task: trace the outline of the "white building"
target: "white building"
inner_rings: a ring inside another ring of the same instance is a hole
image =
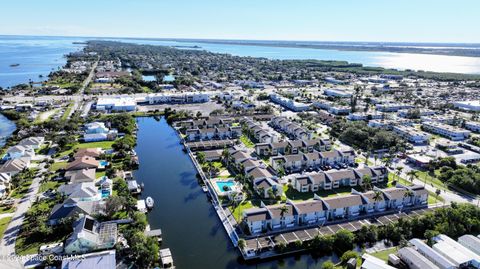
[[[445,124],[436,122],[424,122],[422,126],[427,131],[446,137],[454,141],[462,140],[467,139],[470,135],[470,131],[460,128]]]
[[[396,103],[387,103],[383,104],[377,104],[376,106],[376,110],[384,112],[398,112],[399,110],[413,108],[411,107],[413,106],[404,104]]]
[[[395,126],[393,127],[393,131],[400,136],[410,142],[414,144],[422,144],[427,143],[430,137],[430,135],[425,132],[416,130],[415,128],[407,126],[403,126],[399,125],[401,126]]]
[[[209,94],[203,93],[189,93],[169,94],[156,93],[154,94],[149,94],[149,95],[145,97],[145,101],[149,104],[174,103],[198,103],[207,102],[211,99],[210,98]]]
[[[356,112],[354,113],[350,113],[347,117],[348,120],[353,121],[361,121],[370,120],[381,119],[384,117],[383,113],[372,113],[360,112]]]
[[[353,94],[350,92],[345,90],[337,89],[325,89],[324,92],[325,95],[333,97],[346,98],[350,98]]]
[[[409,241],[416,249],[416,250],[433,263],[437,266],[442,269],[455,269],[456,267],[454,263],[450,261],[439,253],[433,249],[420,239],[415,238]]]
[[[466,122],[465,123],[465,128],[471,131],[476,132],[480,132],[480,122],[468,121]]]
[[[440,234],[433,239],[438,243],[433,245],[433,249],[435,250],[455,264],[456,266],[461,267],[466,267],[470,266],[476,268],[480,268],[480,256],[479,256],[465,247],[460,244],[449,237],[445,235]]]
[[[472,235],[464,235],[458,238],[458,243],[459,243],[465,247],[472,251],[478,255],[480,255],[480,238],[476,237]]]
[[[281,105],[284,107],[296,112],[305,111],[309,110],[310,109],[310,105],[301,102],[297,102],[292,99],[286,98],[276,94],[272,94],[271,93],[270,98],[273,102]]]
[[[470,101],[462,101],[454,102],[453,104],[455,108],[472,111],[480,111],[480,100],[474,100]]]
[[[124,96],[121,96],[117,97],[101,97],[97,100],[96,107],[97,110],[106,111],[135,111],[136,109],[136,102],[134,98],[132,97]]]

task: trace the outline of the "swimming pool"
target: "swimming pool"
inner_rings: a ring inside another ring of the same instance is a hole
[[[99,163],[101,167],[106,167],[109,163],[109,162],[104,160],[100,160]]]
[[[222,193],[224,192],[231,191],[233,187],[235,184],[235,182],[231,181],[217,181],[215,182],[218,187],[218,188]]]

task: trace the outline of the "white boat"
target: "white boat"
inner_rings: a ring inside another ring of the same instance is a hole
[[[154,205],[154,201],[153,198],[151,198],[150,196],[146,198],[145,201],[146,206],[148,209],[152,209]]]
[[[202,188],[203,192],[206,192],[204,193],[208,192],[208,189],[206,185],[203,185]]]

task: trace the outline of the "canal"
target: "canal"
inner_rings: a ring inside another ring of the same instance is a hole
[[[15,123],[9,120],[4,116],[1,113],[0,115],[0,148],[1,148],[5,145],[6,141],[12,134],[16,129],[16,127]]]
[[[198,183],[196,176],[196,171],[189,157],[185,152],[174,129],[170,127],[164,119],[157,121],[153,118],[137,118],[139,130],[136,150],[140,163],[139,169],[135,172],[135,176],[138,181],[144,183],[145,187],[142,197],[152,196],[155,201],[155,207],[147,216],[152,229],[162,229],[163,237],[162,247],[167,247],[171,249],[175,265],[180,269],[190,269],[199,268],[203,269],[226,268],[320,268],[322,263],[327,258],[315,259],[310,255],[304,255],[256,264],[246,264],[241,260],[240,255],[233,247],[211,204],[207,199]]]

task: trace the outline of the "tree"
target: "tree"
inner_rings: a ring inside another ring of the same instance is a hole
[[[321,269],[333,269],[335,268],[335,264],[332,261],[328,260],[326,261],[322,264]]]
[[[115,213],[124,208],[125,203],[126,201],[125,197],[117,196],[109,196],[106,201],[106,215],[111,218],[113,217]]]
[[[353,245],[355,237],[353,233],[348,230],[342,229],[341,228],[334,236],[334,241],[335,251],[338,253],[343,253],[348,250],[351,250],[353,247]]]
[[[370,190],[372,187],[372,180],[371,176],[367,175],[364,175],[362,179],[362,185],[365,191],[366,190]]]
[[[414,170],[409,170],[411,171],[407,172],[407,175],[410,181],[413,183],[413,182],[418,176],[418,171]]]
[[[238,242],[238,247],[242,250],[244,250],[246,246],[246,241],[243,239],[239,239]]]
[[[344,252],[342,256],[341,257],[341,261],[344,265],[345,264],[352,258],[353,258],[357,259],[358,257],[358,253],[354,251],[350,250],[345,252]]]
[[[204,164],[206,160],[205,161],[206,156],[205,158],[205,153],[203,152],[198,152],[196,157],[199,163],[200,164]]]

